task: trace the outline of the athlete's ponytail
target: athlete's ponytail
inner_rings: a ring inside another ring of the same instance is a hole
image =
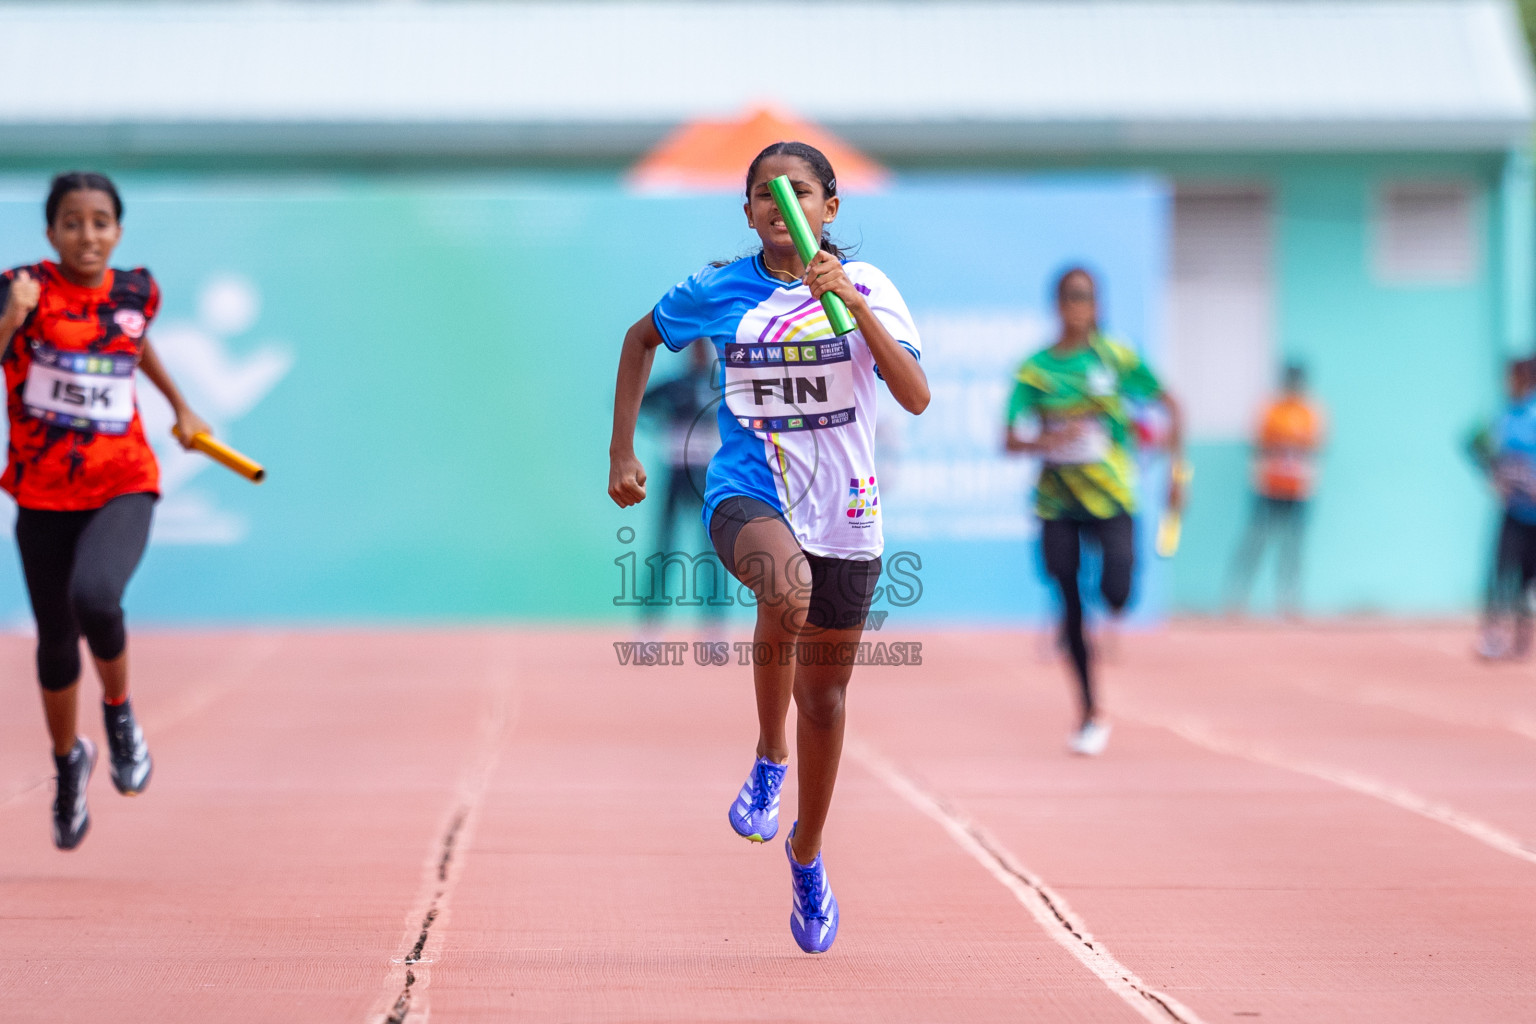
[[[49,227],[53,225],[63,200],[68,194],[78,191],[99,191],[108,195],[112,203],[115,219],[122,221],[123,205],[116,187],[108,177],[100,173],[75,171],[59,174],[52,181],[45,205],[46,222]]]
[[[782,155],[796,157],[805,162],[822,187],[825,196],[829,198],[837,196],[837,183],[835,173],[827,157],[818,149],[805,143],[796,141],[780,141],[767,146],[752,161],[746,174],[746,192],[750,201],[752,186],[761,162],[769,157]],[[849,254],[823,233],[820,238],[820,249],[841,260],[847,259]]]

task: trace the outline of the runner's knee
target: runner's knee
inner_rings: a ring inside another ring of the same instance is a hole
[[[1101,528],[1102,561],[1100,591],[1108,607],[1115,613],[1122,611],[1129,601],[1132,590],[1135,557],[1134,548],[1134,525],[1129,516],[1122,516],[1105,523]]]
[[[81,670],[81,662],[77,637],[72,634],[46,637],[40,635],[36,652],[36,667],[40,685],[45,691],[58,692],[66,690],[78,680]]]
[[[1117,613],[1123,610],[1129,601],[1132,587],[1131,573],[1129,568],[1112,573],[1106,565],[1101,584],[1101,592],[1106,604],[1112,611]]]
[[[812,683],[798,678],[793,691],[798,713],[816,728],[827,729],[836,726],[843,716],[845,706],[846,680],[829,683]]]
[[[112,660],[120,655],[126,644],[126,637],[120,590],[113,581],[92,575],[87,575],[75,581],[70,591],[71,603],[78,621],[94,656],[103,660]]]

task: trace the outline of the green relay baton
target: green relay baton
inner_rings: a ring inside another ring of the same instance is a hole
[[[782,175],[769,181],[770,190],[802,260],[808,265],[820,249],[819,241],[813,235],[787,175]],[[822,295],[820,301],[828,317],[834,334],[840,336],[855,330],[856,324],[845,304],[839,296],[829,291]]]

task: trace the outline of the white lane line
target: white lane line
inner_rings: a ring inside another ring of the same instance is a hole
[[[462,776],[425,858],[422,883],[408,912],[400,953],[392,959],[384,990],[367,1016],[368,1024],[427,1024],[430,1008],[426,998],[431,966],[441,955],[452,899],[488,785],[497,765],[516,714],[511,640],[493,636],[488,643],[490,706],[483,717]]]
[[[1334,687],[1316,681],[1291,679],[1287,684],[1308,693],[1364,706],[1383,707],[1435,721],[1460,727],[1512,732],[1525,739],[1536,741],[1536,719],[1518,715],[1506,718],[1460,707],[1449,707],[1440,701],[1378,685]]]
[[[1506,716],[1440,700],[1415,692],[1380,684],[1359,684],[1324,682],[1313,679],[1276,676],[1263,681],[1274,682],[1318,696],[1363,706],[1385,707],[1407,714],[1461,727],[1510,732],[1525,739],[1536,741],[1536,717],[1517,713]],[[1460,669],[1471,665],[1468,644],[1458,641],[1433,642],[1412,634],[1397,634],[1396,641],[1403,646],[1432,651],[1452,657]],[[1482,666],[1485,670],[1496,671],[1495,666]]]
[[[1205,1024],[1194,1012],[1167,995],[1150,987],[1109,953],[1102,943],[1095,939],[1063,898],[1051,889],[987,831],[942,798],[929,792],[867,744],[850,736],[846,748],[855,759],[908,804],[936,822],[968,854],[1014,895],[1044,930],[1144,1019],[1155,1024]]]
[[[1349,770],[1294,758],[1266,746],[1242,742],[1217,733],[1201,722],[1188,718],[1175,720],[1126,714],[1122,716],[1150,726],[1163,728],[1192,744],[1215,753],[1236,757],[1318,779],[1387,803],[1456,830],[1498,851],[1531,863],[1536,863],[1536,849],[1511,834],[1445,804],[1434,801],[1407,790]]]

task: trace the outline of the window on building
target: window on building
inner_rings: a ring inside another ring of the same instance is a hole
[[[1188,435],[1194,440],[1247,440],[1260,407],[1275,384],[1273,250],[1271,204],[1268,191],[1257,187],[1180,186],[1174,193],[1168,331],[1168,384],[1186,409]]]
[[[1466,182],[1388,182],[1379,187],[1375,212],[1375,268],[1378,278],[1390,284],[1426,285],[1466,283],[1476,274],[1477,246],[1473,190]]]

